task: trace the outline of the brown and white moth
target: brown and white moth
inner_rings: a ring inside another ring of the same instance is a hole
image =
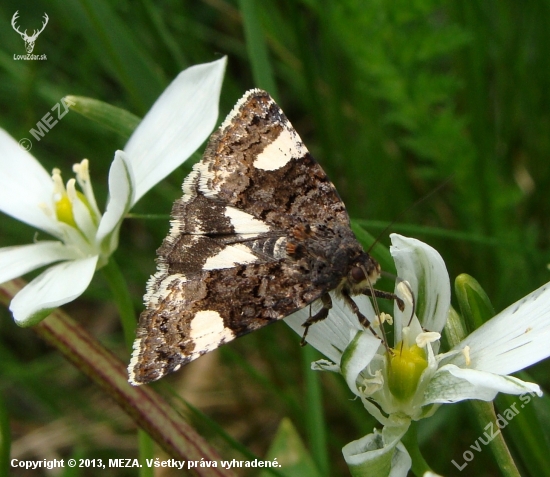
[[[380,266],[362,247],[353,234],[344,203],[320,166],[313,158],[280,108],[266,92],[255,89],[246,93],[210,140],[201,161],[195,165],[183,184],[183,197],[174,203],[170,232],[157,252],[158,271],[150,278],[144,298],[146,309],[141,314],[132,358],[129,367],[129,382],[136,385],[156,380],[229,341],[283,318],[321,299],[323,308],[304,322],[305,331],[314,323],[326,318],[332,305],[329,291],[336,291],[365,325],[369,324],[351,297],[360,294],[394,297],[372,288],[380,274]]]

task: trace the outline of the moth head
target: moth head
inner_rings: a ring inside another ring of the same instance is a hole
[[[381,275],[381,268],[378,262],[369,255],[365,253],[360,256],[358,260],[353,261],[350,266],[346,279],[346,283],[347,287],[352,294],[358,294],[369,288],[371,288]]]

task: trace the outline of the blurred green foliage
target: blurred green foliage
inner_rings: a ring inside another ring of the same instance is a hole
[[[33,154],[49,169],[60,167],[68,180],[73,163],[89,157],[96,196],[103,208],[106,198],[106,175],[115,150],[124,146],[125,138],[71,111],[38,142],[28,131],[67,94],[97,98],[141,117],[173,77],[187,66],[228,55],[229,62],[220,105],[220,121],[246,89],[263,84],[262,69],[253,71],[254,55],[264,55],[262,47],[250,41],[262,37],[278,89],[272,92],[306,143],[336,185],[353,218],[375,236],[396,217],[391,230],[416,237],[434,246],[444,257],[452,279],[462,272],[476,277],[498,311],[549,280],[550,154],[550,4],[549,0],[393,1],[386,0],[176,1],[37,0],[32,2],[4,0],[0,6],[0,125],[17,139],[31,138]],[[132,424],[78,373],[36,338],[30,330],[17,329],[7,311],[0,310],[0,390],[12,423],[12,453],[34,459],[52,455],[116,458],[136,455]],[[202,381],[196,394],[184,395],[258,455],[266,453],[281,418],[288,415],[304,438],[308,403],[297,337],[282,324],[267,328],[217,352],[217,360],[207,371],[210,388]],[[452,464],[480,434],[464,405],[446,406],[420,426],[420,441],[426,459],[439,474],[458,475]],[[336,376],[321,376],[332,475],[346,475],[340,452],[341,446],[370,432],[374,424]],[[154,251],[168,230],[168,220],[129,219],[123,224],[121,246],[115,255],[134,296],[136,312],[140,312],[144,284],[154,269]],[[121,331],[105,282],[99,273],[84,296],[65,308],[127,361]],[[181,195],[180,183],[192,165],[190,161],[146,195],[132,212],[168,215],[173,201]],[[13,57],[25,53],[23,41],[9,24],[17,9],[21,29],[39,28],[45,11],[50,21],[36,41],[34,54],[47,54],[45,61],[21,61]],[[0,246],[29,243],[36,231],[2,215],[0,226]],[[520,439],[514,439],[512,450],[521,470],[532,475],[550,475],[527,456]],[[499,475],[489,451],[484,451],[469,464],[468,475]],[[171,379],[175,386],[192,387],[204,357]],[[548,387],[548,364],[542,363],[529,371],[542,387]],[[244,29],[241,8],[255,7],[256,28]],[[449,178],[450,182],[435,195],[411,209],[413,204]],[[213,433],[210,438],[229,457],[234,453]],[[531,446],[540,444],[543,456],[548,444],[542,437]],[[61,428],[64,438],[52,439]],[[387,245],[387,231],[379,239]],[[122,469],[117,475],[135,475]]]

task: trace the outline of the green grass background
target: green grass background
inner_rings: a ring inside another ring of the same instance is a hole
[[[106,177],[115,149],[123,147],[126,139],[70,111],[39,143],[28,132],[66,94],[94,97],[142,116],[177,73],[188,66],[228,55],[228,66],[221,97],[220,122],[247,88],[267,86],[337,187],[351,215],[375,237],[396,217],[391,230],[421,239],[435,247],[445,259],[452,280],[464,271],[479,280],[498,311],[548,281],[550,214],[550,2],[546,0],[395,1],[383,0],[247,0],[161,1],[51,0],[25,1],[4,0],[0,5],[0,125],[16,138],[33,139],[32,153],[48,168],[60,167],[68,180],[72,164],[89,157],[95,192],[102,209],[106,198]],[[348,475],[340,451],[343,445],[372,431],[374,423],[337,376],[322,375],[319,383],[306,371],[313,352],[299,349],[298,338],[282,323],[244,338],[192,364],[166,381],[236,440],[263,457],[283,416],[289,417],[312,454],[321,475]],[[27,329],[19,329],[4,308],[0,312],[0,394],[12,434],[12,455],[32,459],[75,456],[94,458],[136,457],[134,424],[95,387]],[[445,407],[419,427],[419,442],[425,458],[435,471],[445,475],[501,475],[488,447],[482,450],[461,474],[450,462],[463,463],[462,454],[482,433],[466,403]],[[121,245],[115,256],[128,282],[139,314],[146,280],[154,270],[155,250],[168,230],[168,220],[129,219],[123,224]],[[547,399],[534,401],[503,432],[523,475],[548,475],[549,436],[542,431],[550,422]],[[105,281],[98,273],[86,294],[64,309],[127,361],[118,318]],[[132,212],[167,214],[193,161],[189,161],[146,195]],[[9,24],[17,9],[21,28],[39,28],[44,11],[51,20],[36,41],[34,54],[47,54],[46,61],[16,61],[13,56],[25,53],[23,41]],[[36,231],[4,215],[0,219],[0,247],[32,242]],[[240,458],[237,450],[201,418],[190,417],[224,456]],[[547,362],[529,369],[530,378],[549,389]],[[449,179],[442,189],[414,208],[410,206]],[[135,470],[112,470],[111,475],[136,475]],[[496,404],[503,410],[512,402],[501,398]],[[389,244],[387,231],[379,239]]]

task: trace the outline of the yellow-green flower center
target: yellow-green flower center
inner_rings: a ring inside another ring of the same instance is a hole
[[[410,347],[400,341],[394,350],[394,355],[389,358],[390,362],[388,373],[388,384],[391,392],[398,400],[406,400],[413,396],[416,390],[421,374],[428,365],[425,350],[414,344]]]
[[[61,197],[55,204],[55,208],[56,216],[58,220],[78,229],[74,216],[73,210],[73,206],[71,202],[67,193],[63,193]],[[88,209],[90,208],[87,198],[80,191],[76,191],[78,198],[85,204]]]

